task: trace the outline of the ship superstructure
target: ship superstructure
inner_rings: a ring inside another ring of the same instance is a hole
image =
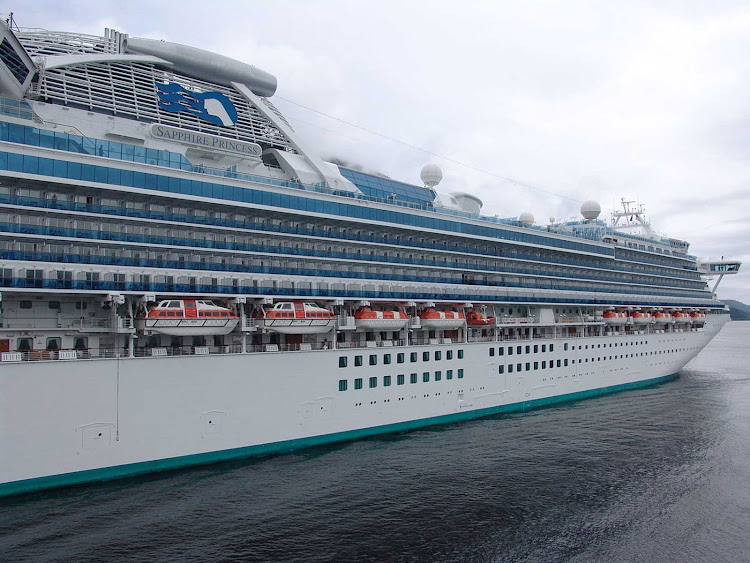
[[[584,202],[581,220],[537,226],[529,213],[505,220],[481,215],[482,201],[472,194],[439,192],[440,170],[432,164],[422,170],[422,187],[325,162],[302,142],[271,101],[277,79],[253,66],[195,48],[106,31],[103,37],[45,31],[23,32],[0,25],[0,268],[2,295],[0,386],[0,492],[9,493],[287,449],[508,411],[659,381],[679,371],[717,332],[729,316],[701,275],[720,271],[716,263],[698,263],[685,242],[603,223],[597,203]]]

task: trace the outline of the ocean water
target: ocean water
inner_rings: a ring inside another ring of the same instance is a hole
[[[675,561],[750,561],[750,322],[727,324],[718,337],[672,381],[657,386],[520,414],[503,416],[311,450],[261,460],[232,462],[130,479],[0,499],[0,561],[438,561]]]

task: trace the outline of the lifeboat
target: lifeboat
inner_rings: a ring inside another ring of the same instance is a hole
[[[607,311],[603,313],[603,319],[605,323],[611,325],[623,325],[627,323],[627,314],[623,312],[611,311]]]
[[[675,323],[684,324],[691,322],[691,315],[686,312],[675,312],[673,316]]]
[[[283,334],[320,334],[329,332],[334,327],[335,319],[333,313],[327,309],[312,303],[296,302],[284,302],[276,303],[273,308],[264,312],[263,319],[263,326],[268,329]]]
[[[488,317],[483,313],[477,310],[473,310],[468,312],[466,316],[466,321],[469,325],[476,326],[486,326],[491,325],[495,323],[495,317]]]
[[[673,318],[671,314],[667,312],[660,312],[658,311],[653,314],[654,322],[661,325],[671,323]]]
[[[705,313],[696,311],[697,312],[694,312],[690,313],[690,319],[692,323],[697,324],[704,324],[706,320],[706,315]]]
[[[135,319],[139,325],[146,330],[166,335],[181,336],[225,335],[231,332],[237,325],[239,321],[237,316],[231,309],[217,305],[209,300],[182,299],[162,300],[158,305],[147,312],[144,317]]]
[[[421,326],[426,328],[447,329],[454,329],[462,327],[466,320],[464,313],[451,311],[440,311],[430,308],[420,313]]]
[[[387,310],[385,311],[375,311],[368,307],[360,307],[355,314],[355,323],[358,329],[392,331],[402,329],[408,323],[409,317],[405,312]]]
[[[643,325],[650,324],[652,320],[651,314],[647,312],[641,312],[637,311],[632,313],[631,317],[634,325]]]

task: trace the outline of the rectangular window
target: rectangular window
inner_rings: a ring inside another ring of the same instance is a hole
[[[516,371],[518,372],[522,371],[522,365],[521,363],[517,363],[516,366]]]
[[[373,354],[369,356],[369,365],[377,365],[377,355]]]
[[[522,346],[517,346],[516,351],[517,354],[522,354]]]
[[[527,362],[525,367],[526,371],[530,371],[531,370],[531,366],[530,362]]]
[[[452,380],[453,376],[453,370],[447,370],[446,373],[446,379],[448,380]]]
[[[363,385],[363,381],[362,378],[356,378],[354,381],[354,389],[357,390],[362,389]]]
[[[540,362],[536,361],[533,364],[533,368],[534,370],[538,370],[539,368],[539,363]]]
[[[503,356],[504,354],[505,348],[501,346],[501,347],[498,348],[498,354],[499,356]]]
[[[568,349],[568,343],[565,343],[564,346],[564,351],[567,351]],[[553,351],[552,348],[553,345],[550,345],[550,351]]]
[[[360,355],[356,355],[355,358],[355,367],[359,367],[363,365],[363,357]]]
[[[452,360],[453,358],[453,352],[452,350],[448,350],[446,353],[446,359],[448,360]]]
[[[567,367],[568,365],[568,359],[565,359],[564,362],[564,366]]]
[[[389,376],[384,376],[383,381],[383,385],[384,387],[391,386],[391,384],[392,376],[388,375]]]
[[[397,385],[403,385],[405,382],[405,376],[404,374],[400,374],[398,375],[397,376]]]
[[[391,354],[385,354],[383,359],[383,363],[386,365],[392,364],[391,363]]]
[[[405,354],[403,353],[398,353],[397,358],[397,363],[404,363],[405,359]]]
[[[441,351],[435,351],[435,360],[440,362],[442,355]]]
[[[428,372],[423,372],[423,382],[429,382],[430,378],[430,373]]]
[[[439,381],[442,379],[442,375],[441,371],[436,371],[435,374],[435,381]]]
[[[558,359],[557,362],[557,367],[561,367],[561,360]]]
[[[376,388],[377,386],[377,377],[370,377],[369,380],[369,388]]]
[[[531,349],[530,345],[526,345],[525,347],[525,351],[528,355],[530,353]]]
[[[347,380],[343,379],[345,380],[339,380],[339,391],[342,392],[347,390],[348,383]]]
[[[508,364],[508,373],[513,373],[514,369],[514,368],[513,364]]]
[[[464,376],[464,370],[462,369],[458,369],[457,375],[458,379],[462,379]]]
[[[458,352],[458,359],[463,359],[464,357],[464,353],[463,349],[459,349]]]
[[[554,351],[554,344],[550,344],[549,347],[549,351],[552,352]]]
[[[534,345],[534,353],[538,353],[539,347],[538,345]]]
[[[410,362],[414,363],[418,361],[418,357],[417,352],[411,352],[410,355]]]
[[[410,376],[410,383],[413,384],[417,383],[418,374],[416,373],[411,373]]]
[[[546,345],[543,344],[541,350],[543,353],[546,352]]]
[[[499,365],[498,368],[498,372],[499,374],[503,374],[505,369],[505,366],[503,365]]]
[[[424,362],[425,361],[429,361],[430,357],[430,352],[428,351],[424,351],[422,357]]]
[[[347,357],[345,356],[340,356],[339,359],[339,367],[342,368],[346,368],[347,366]]]
[[[546,369],[546,365],[547,363],[546,361],[542,361],[541,365],[541,369]]]
[[[492,346],[490,349],[489,347],[489,356],[492,357],[495,355],[495,350]]]
[[[508,355],[513,355],[514,351],[514,350],[512,346],[508,346]]]

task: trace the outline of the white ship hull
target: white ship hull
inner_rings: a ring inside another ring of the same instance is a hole
[[[499,412],[520,410],[655,382],[675,374],[707,344],[729,317],[714,314],[703,331],[537,340],[532,344],[553,346],[554,352],[488,356],[489,348],[525,346],[531,341],[480,342],[399,348],[405,351],[443,351],[442,360],[400,365],[367,365],[339,368],[339,357],[397,350],[353,349],[179,357],[5,363],[0,378],[0,451],[4,452],[0,475],[0,493],[7,494],[214,461],[268,453],[434,424],[468,419]],[[499,366],[512,363],[559,362],[560,367],[499,374]],[[355,391],[352,379],[364,378],[365,387]],[[383,375],[393,375],[393,385],[383,388]],[[409,372],[419,370],[418,383],[410,383]],[[367,388],[368,378],[377,377],[378,387]],[[405,384],[397,385],[396,373],[406,374]],[[348,380],[348,390],[339,392],[339,380]],[[422,371],[433,373],[430,382],[422,382]],[[446,361],[445,350],[454,350],[453,359]],[[438,369],[443,374],[440,381],[433,380]],[[455,375],[447,381],[448,369]]]

